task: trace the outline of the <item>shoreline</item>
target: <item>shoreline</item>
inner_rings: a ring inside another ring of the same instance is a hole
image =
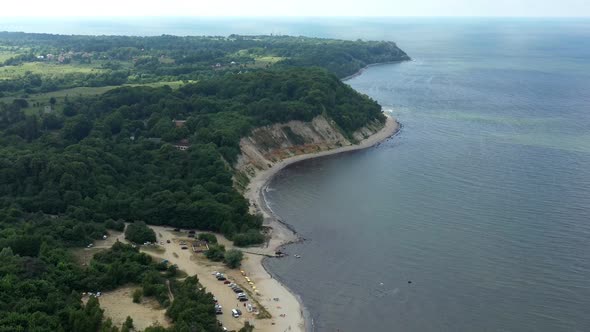
[[[410,58],[406,59],[400,60],[375,63],[369,64],[355,72],[355,73],[345,77],[340,80],[343,82],[347,81],[362,74],[366,69],[377,66],[392,64],[399,63],[406,61],[413,61],[411,60],[413,59]]]
[[[295,230],[292,226],[284,222],[272,210],[268,205],[264,194],[266,189],[276,174],[288,166],[305,160],[370,148],[397,134],[401,127],[400,123],[392,117],[386,114],[387,118],[384,126],[377,132],[356,144],[310,154],[304,154],[291,157],[278,162],[268,169],[259,171],[256,174],[251,180],[244,193],[244,197],[250,202],[254,213],[260,213],[263,217],[263,225],[271,228],[272,232],[269,240],[264,248],[258,248],[262,254],[269,256],[273,256],[276,251],[287,245],[299,242],[304,240]],[[265,262],[268,256],[260,260],[260,265],[266,274],[270,277],[269,281],[275,283],[275,286],[285,289],[299,304],[298,313],[301,317],[300,323],[297,325],[302,327],[302,331],[313,331],[313,321],[310,314],[306,309],[299,295],[292,291],[284,284],[266,267]]]

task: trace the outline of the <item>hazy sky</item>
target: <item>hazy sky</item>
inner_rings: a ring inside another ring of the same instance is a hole
[[[171,0],[101,0],[95,1],[73,0],[2,0],[0,16],[149,16],[586,16],[590,16],[590,0],[326,0]]]

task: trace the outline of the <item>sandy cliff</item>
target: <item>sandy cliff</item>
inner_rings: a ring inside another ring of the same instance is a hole
[[[366,138],[379,131],[385,125],[376,121],[356,131],[350,139],[346,137],[333,121],[323,116],[317,116],[310,122],[294,121],[262,127],[253,130],[250,136],[241,139],[240,143],[241,153],[235,166],[237,173],[237,186],[244,190],[245,180],[254,177],[258,171],[268,169],[277,163],[287,158],[299,155],[319,152],[352,145]]]

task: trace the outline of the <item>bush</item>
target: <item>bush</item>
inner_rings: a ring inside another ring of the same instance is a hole
[[[226,252],[224,258],[224,263],[230,268],[236,268],[240,266],[243,258],[243,252],[239,250],[235,249],[231,249]]]
[[[243,247],[246,246],[263,243],[265,239],[264,235],[259,232],[255,230],[249,230],[248,232],[244,233],[239,233],[233,236],[232,239],[233,240],[235,245]]]
[[[209,260],[216,261],[223,261],[225,258],[225,246],[223,245],[211,245],[207,251],[206,250],[205,255]]]
[[[129,316],[127,316],[126,320],[122,326],[121,331],[122,332],[127,332],[132,330],[133,329],[134,329],[133,319]]]
[[[254,330],[254,326],[252,325],[247,321],[244,326],[237,332],[253,332]]]
[[[135,303],[140,303],[141,301],[142,295],[143,297],[143,292],[141,288],[139,288],[135,290],[132,295],[134,304]]]
[[[125,224],[123,221],[119,220],[116,221],[112,219],[108,219],[105,223],[105,227],[116,231],[123,231],[125,228]]]
[[[125,231],[125,238],[130,241],[135,243],[142,244],[146,242],[156,242],[156,235],[154,231],[150,228],[142,221],[137,221],[132,224],[128,225]]]
[[[204,241],[205,241],[209,244],[217,244],[217,239],[215,235],[211,233],[201,233],[198,235],[198,239]]]
[[[171,264],[168,268],[166,274],[167,277],[175,277],[177,275],[178,271],[178,266],[175,264]]]

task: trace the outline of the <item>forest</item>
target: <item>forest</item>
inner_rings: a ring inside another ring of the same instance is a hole
[[[185,37],[65,36],[0,32],[0,58],[5,59],[0,67],[0,258],[0,331],[118,331],[106,317],[95,298],[82,302],[82,292],[110,290],[130,282],[141,286],[142,295],[157,299],[174,323],[173,328],[152,327],[150,331],[218,331],[211,294],[200,288],[196,276],[177,282],[174,269],[158,264],[133,246],[117,243],[109,250],[95,255],[87,266],[80,265],[72,254],[72,249],[84,247],[113,230],[122,231],[129,222],[126,239],[138,244],[154,241],[154,235],[145,224],[204,230],[221,233],[241,247],[264,242],[261,216],[249,214],[249,203],[234,186],[234,165],[240,153],[239,140],[256,127],[294,120],[309,121],[320,114],[330,118],[346,137],[371,121],[386,121],[379,105],[368,97],[358,93],[339,80],[370,63],[405,60],[407,56],[391,42],[341,41],[315,38],[276,36]],[[40,93],[97,86],[110,86],[99,93],[54,95]],[[171,304],[165,285],[166,279],[171,283],[175,299]],[[174,86],[167,81],[184,81]]]

